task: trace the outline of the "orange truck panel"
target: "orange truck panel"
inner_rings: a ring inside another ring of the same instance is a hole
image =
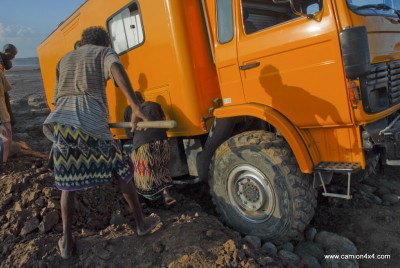
[[[215,69],[212,62],[210,48],[207,39],[207,34],[203,25],[202,13],[199,2],[194,0],[179,1],[175,0],[167,0],[163,1],[140,1],[140,6],[143,25],[145,42],[134,49],[120,55],[120,59],[127,71],[134,89],[140,91],[146,99],[157,101],[162,105],[168,119],[172,118],[178,122],[178,127],[168,132],[169,136],[188,136],[205,134],[201,118],[210,116],[209,109],[214,105],[213,100],[219,97],[219,87]],[[129,1],[106,1],[88,1],[55,30],[38,48],[38,52],[42,69],[42,74],[48,102],[51,106],[56,65],[63,55],[73,49],[73,44],[78,40],[83,29],[93,25],[100,25],[106,27],[106,23],[110,16],[131,2]],[[111,122],[123,121],[123,113],[128,104],[123,94],[110,81],[107,86],[107,91]],[[123,129],[113,130],[116,138],[124,138],[125,134]],[[190,18],[191,24],[183,23]],[[64,44],[56,49],[56,44]]]

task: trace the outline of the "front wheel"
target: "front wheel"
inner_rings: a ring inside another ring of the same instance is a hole
[[[215,153],[210,170],[211,174],[210,189],[217,210],[223,221],[240,232],[249,235],[254,235],[267,240],[273,240],[277,242],[282,242],[292,239],[299,240],[303,238],[303,231],[313,217],[316,204],[314,190],[311,186],[310,177],[301,173],[296,161],[287,143],[281,138],[271,133],[263,131],[251,131],[242,133],[231,138],[222,144]]]

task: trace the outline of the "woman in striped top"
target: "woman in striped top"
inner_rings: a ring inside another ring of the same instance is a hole
[[[108,34],[102,27],[91,27],[83,31],[81,41],[81,46],[65,55],[57,64],[55,89],[53,101],[55,107],[44,123],[44,132],[54,143],[52,148],[53,154],[55,183],[57,188],[61,190],[61,207],[63,226],[63,236],[58,243],[58,247],[61,257],[68,258],[72,255],[74,247],[74,241],[71,230],[74,204],[74,191],[100,185],[112,184],[113,178],[117,177],[121,191],[133,212],[137,227],[137,235],[144,235],[150,232],[160,221],[159,217],[155,215],[144,217],[132,179],[133,175],[133,167],[128,158],[124,157],[120,145],[114,140],[109,128],[109,114],[105,89],[107,80],[111,77],[126,96],[133,111],[131,121],[136,123],[136,118],[147,119],[141,112],[128,77],[115,51],[109,47],[110,41]]]

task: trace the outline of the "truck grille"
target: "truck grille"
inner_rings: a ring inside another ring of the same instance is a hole
[[[360,77],[361,91],[364,108],[367,112],[372,113],[378,112],[400,103],[400,61],[393,61],[391,62],[387,62],[371,65],[370,73],[363,77]]]

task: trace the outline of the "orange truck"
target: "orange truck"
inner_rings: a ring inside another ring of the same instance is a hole
[[[400,21],[399,2],[392,0],[189,0],[88,0],[37,47],[47,100],[51,108],[56,65],[62,56],[73,49],[84,28],[96,25],[104,26],[109,32],[113,47],[119,55],[135,89],[140,91],[147,100],[156,101],[162,105],[167,118],[177,122],[177,127],[167,132],[173,149],[171,171],[174,176],[189,175],[209,183],[211,195],[222,220],[240,232],[275,241],[301,238],[304,230],[313,216],[316,204],[315,188],[320,185],[324,196],[350,198],[350,180],[353,174],[362,174],[379,159],[389,165],[400,165]],[[123,122],[123,112],[128,103],[121,92],[111,82],[107,86],[110,122]],[[329,193],[326,188],[335,173],[347,174],[334,178],[347,180],[347,193]],[[125,142],[125,132],[121,129],[113,129],[115,138]]]

